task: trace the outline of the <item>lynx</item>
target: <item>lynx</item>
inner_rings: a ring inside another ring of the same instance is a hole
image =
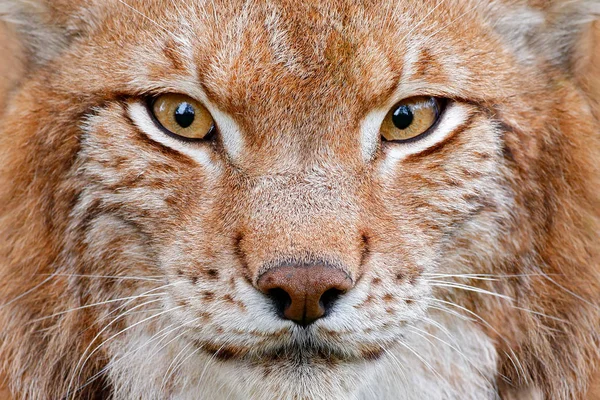
[[[3,38],[21,66],[5,67],[0,134],[0,379],[14,399],[435,399],[592,399],[600,352],[600,141],[597,62],[593,26],[600,13],[598,0],[321,0],[317,1],[261,0],[0,0],[0,14],[15,38]]]

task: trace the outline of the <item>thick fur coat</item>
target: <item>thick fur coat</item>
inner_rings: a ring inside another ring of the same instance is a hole
[[[0,0],[0,14],[16,35],[9,53],[22,55],[5,69],[0,130],[0,368],[8,390],[15,399],[515,399],[591,399],[600,352],[600,150],[598,61],[593,24],[600,12],[598,0],[468,0],[312,1]],[[326,262],[346,272],[355,286],[337,300],[332,313],[305,328],[278,317],[257,285],[258,278],[271,264]],[[213,115],[219,132],[211,142],[187,143],[160,132],[148,111],[148,99],[163,93],[181,93],[201,101]],[[382,142],[378,128],[393,105],[414,95],[444,98],[445,110],[428,137],[409,143]]]

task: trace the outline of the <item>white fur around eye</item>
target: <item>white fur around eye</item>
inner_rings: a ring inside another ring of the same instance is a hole
[[[469,116],[469,110],[467,106],[456,103],[451,103],[442,115],[440,120],[433,130],[422,138],[409,142],[401,143],[387,142],[384,148],[384,162],[382,166],[382,172],[384,173],[392,169],[396,163],[411,155],[419,153],[443,141],[447,138],[458,128],[465,123]]]
[[[139,102],[133,102],[129,104],[128,110],[130,117],[137,127],[148,136],[152,140],[179,152],[188,156],[201,165],[207,168],[214,168],[216,167],[211,159],[210,150],[208,146],[197,143],[187,143],[169,136],[158,128],[150,115],[147,107],[143,104]]]
[[[361,137],[361,149],[364,161],[367,162],[371,160],[377,151],[380,139],[380,129],[383,121],[390,110],[384,109],[380,109],[372,112],[363,119],[360,129]]]

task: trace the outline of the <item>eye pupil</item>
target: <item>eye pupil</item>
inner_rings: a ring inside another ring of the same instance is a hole
[[[394,112],[392,116],[392,120],[395,127],[401,130],[405,130],[412,124],[414,119],[414,115],[412,111],[408,105],[402,105],[397,108]]]
[[[187,128],[191,126],[195,119],[195,111],[193,106],[187,102],[183,102],[176,108],[175,113],[175,120],[179,126],[183,128]]]

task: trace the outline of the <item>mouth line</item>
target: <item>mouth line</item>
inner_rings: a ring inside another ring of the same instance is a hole
[[[386,348],[381,345],[372,345],[362,344],[352,351],[344,350],[341,346],[324,343],[293,343],[267,347],[262,349],[252,348],[246,346],[233,344],[195,341],[195,345],[204,353],[217,360],[225,362],[232,361],[248,362],[253,364],[274,363],[323,364],[332,365],[376,361],[384,355]]]

